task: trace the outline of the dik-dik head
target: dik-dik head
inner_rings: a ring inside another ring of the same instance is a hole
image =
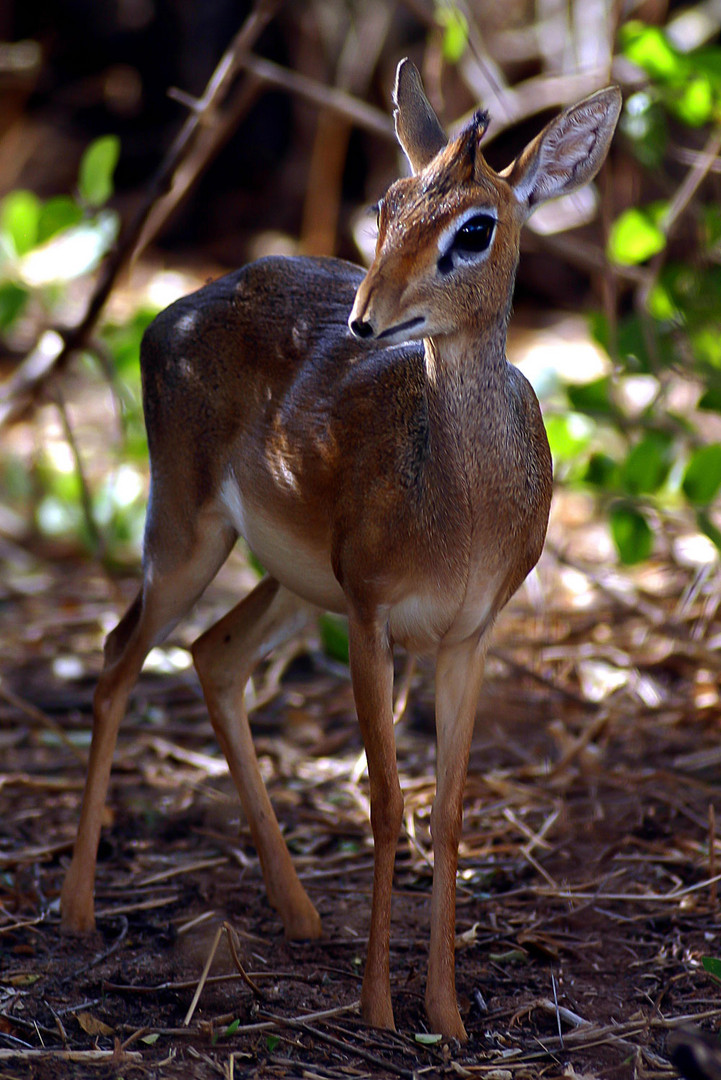
[[[391,343],[452,334],[474,334],[508,316],[523,223],[542,202],[578,189],[593,178],[604,161],[620,113],[621,95],[617,87],[606,88],[563,112],[540,133],[508,168],[497,174],[486,162],[479,147],[488,125],[488,114],[479,111],[457,138],[448,141],[424,93],[417,69],[406,59],[399,64],[394,91],[396,133],[414,174],[392,184],[379,206],[376,256],[356,295],[348,325],[356,336]]]

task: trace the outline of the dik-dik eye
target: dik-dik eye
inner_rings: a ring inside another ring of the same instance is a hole
[[[453,235],[438,261],[438,268],[441,273],[448,273],[454,268],[457,260],[468,262],[482,254],[489,248],[497,222],[495,217],[491,214],[480,212],[466,219]]]
[[[491,241],[497,220],[490,215],[481,213],[474,216],[465,222],[457,232],[451,246],[452,250],[462,255],[466,254],[471,255],[481,253],[487,249]]]

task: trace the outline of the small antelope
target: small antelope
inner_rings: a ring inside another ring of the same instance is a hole
[[[462,1040],[467,1037],[456,1002],[454,967],[455,884],[467,763],[487,644],[495,617],[537,562],[544,542],[552,488],[551,458],[538,403],[529,383],[504,357],[521,226],[538,204],[590,182],[604,160],[620,110],[620,91],[609,87],[560,114],[501,174],[488,167],[479,148],[489,119],[480,111],[457,138],[448,141],[426,97],[415,66],[401,61],[394,91],[396,132],[413,174],[394,183],[380,203],[376,255],[368,272],[336,259],[266,257],[169,306],[148,328],[140,353],[151,468],[151,490],[145,534],[142,588],[105,646],[105,664],[95,693],[93,735],[77,840],[61,896],[62,926],[72,933],[94,929],[94,878],[101,819],[118,729],[145,657],[190,609],[222,565],[240,534],[268,571],[255,589],[193,645],[193,655],[211,719],[245,811],[271,902],[291,940],[320,937],[320,917],[297,877],[260,775],[244,703],[244,687],[256,663],[322,608],[348,615],[352,688],[368,762],[375,863],[368,952],[361,997],[363,1018],[371,1025],[392,1029],[389,946],[393,867],[403,808],[396,763],[392,712],[393,644],[436,657],[437,790],[431,820],[435,852],[426,1007],[431,1030]]]

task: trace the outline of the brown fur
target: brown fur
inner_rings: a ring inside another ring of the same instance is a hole
[[[393,185],[382,202],[376,258],[368,273],[336,259],[262,259],[170,306],[148,329],[140,352],[152,479],[141,592],[106,644],[105,666],[96,691],[93,741],[76,847],[62,894],[63,926],[74,932],[92,929],[96,847],[118,726],[146,653],[188,610],[220,567],[241,531],[270,575],[194,645],[193,653],[213,724],[248,818],[270,897],[290,937],[316,937],[321,933],[319,917],[295,874],[260,776],[244,705],[243,687],[257,661],[310,617],[309,603],[348,614],[351,678],[368,761],[375,851],[374,891],[362,1007],[367,1022],[392,1028],[388,951],[393,863],[403,804],[395,762],[392,708],[392,643],[437,656],[438,789],[432,817],[435,860],[426,1005],[432,1029],[463,1039],[466,1033],[456,1005],[453,965],[455,879],[466,767],[488,636],[493,620],[541,555],[551,496],[551,459],[538,404],[529,383],[505,360],[505,340],[522,224],[534,203],[589,180],[602,161],[618,112],[618,92],[608,90],[562,115],[537,138],[504,177],[492,172],[479,150],[487,119],[481,114],[447,146],[413,67],[403,63],[396,82],[397,131],[416,174]],[[471,258],[440,257],[470,214],[490,214],[497,222],[488,249]]]

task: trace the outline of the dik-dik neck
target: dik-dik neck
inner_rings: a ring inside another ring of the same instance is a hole
[[[432,411],[434,406],[445,416],[457,419],[461,432],[475,432],[482,428],[488,428],[504,411],[508,388],[508,365],[505,354],[507,319],[500,318],[472,331],[429,338],[424,341],[429,404]]]

